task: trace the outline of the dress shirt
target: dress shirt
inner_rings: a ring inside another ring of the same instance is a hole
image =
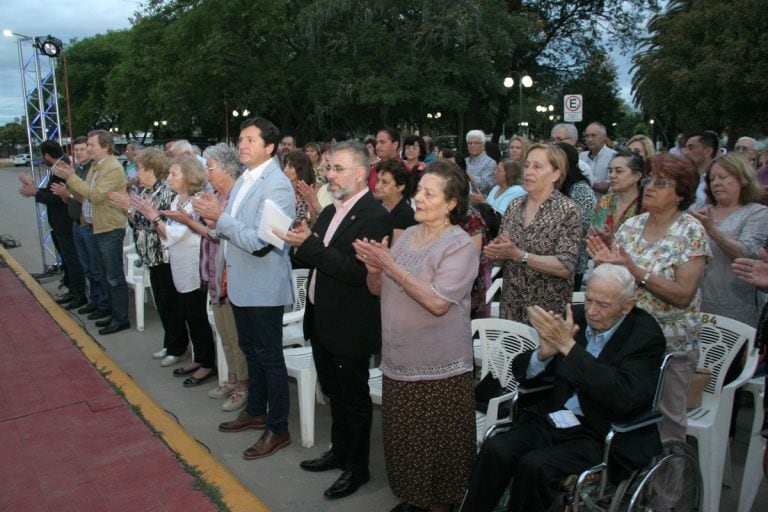
[[[696,190],[695,198],[695,202],[689,208],[696,211],[703,209],[706,205],[708,200],[706,193],[706,172],[700,176],[699,184]]]
[[[352,208],[369,190],[367,187],[356,194],[350,197],[345,201],[336,200],[334,204],[336,211],[327,229],[322,243],[327,247],[336,231],[343,220]],[[308,297],[311,303],[314,304],[315,278],[317,270],[311,274],[312,276],[308,290]]]
[[[234,199],[230,215],[235,217],[240,204],[245,196],[246,196],[257,180],[263,173],[266,168],[272,159],[267,159],[266,161],[254,168],[246,170],[242,174],[243,183]]]
[[[470,157],[466,158],[467,171],[474,179],[474,185],[482,194],[487,195],[494,184],[494,172],[497,166],[496,162],[484,152],[475,157]]]
[[[595,158],[593,158],[590,151],[585,151],[580,154],[580,159],[588,164],[591,169],[592,184],[608,182],[608,168],[616,153],[614,150],[605,145],[600,150]]]
[[[625,317],[623,315],[610,329],[598,334],[588,325],[585,331],[585,336],[587,340],[587,344],[586,349],[588,353],[597,359],[604,348],[613,335],[619,328]],[[544,360],[540,360],[538,350],[531,356],[525,378],[532,379],[543,371],[552,359],[551,357]],[[578,392],[575,392],[564,404],[564,408],[569,410],[578,416],[584,416],[578,398]]]

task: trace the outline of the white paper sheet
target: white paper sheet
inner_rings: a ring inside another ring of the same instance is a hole
[[[285,242],[274,234],[273,230],[283,231],[284,232],[288,231],[293,220],[288,216],[270,199],[266,199],[265,201],[258,233],[259,238],[281,250],[284,248]]]

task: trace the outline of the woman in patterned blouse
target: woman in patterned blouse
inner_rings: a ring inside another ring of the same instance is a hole
[[[660,426],[661,438],[685,441],[687,423],[686,412],[686,392],[698,355],[698,334],[701,325],[699,285],[711,255],[708,239],[703,225],[685,210],[694,202],[699,176],[688,159],[668,154],[659,154],[650,158],[651,175],[645,181],[643,204],[647,212],[626,220],[616,233],[615,241],[609,248],[597,235],[588,239],[588,250],[597,265],[606,262],[626,266],[638,283],[638,306],[652,314],[660,324],[667,340],[668,351],[687,351],[687,360],[674,360],[667,371],[660,407],[664,417]]]
[[[577,205],[557,190],[565,180],[567,165],[566,156],[560,148],[552,145],[535,144],[529,150],[525,160],[524,185],[527,195],[512,201],[504,215],[498,237],[488,244],[484,252],[491,259],[503,267],[504,280],[500,305],[502,318],[523,322],[528,322],[527,307],[537,304],[548,311],[563,313],[566,305],[571,301],[574,273],[582,240],[581,216]]]

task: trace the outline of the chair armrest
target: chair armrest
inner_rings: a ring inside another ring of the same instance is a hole
[[[646,413],[624,421],[616,422],[612,422],[611,429],[617,433],[626,433],[655,424],[659,423],[663,417],[661,413],[657,411],[650,411]]]
[[[501,432],[507,431],[514,422],[514,419],[507,419],[489,426],[484,433],[482,441],[484,443],[488,439]]]
[[[486,416],[486,424],[496,423],[498,419],[499,406],[503,403],[516,401],[517,391],[511,391],[490,399],[488,405]],[[512,410],[510,408],[510,416]]]
[[[288,312],[283,314],[282,324],[284,326],[295,323],[302,322],[304,314],[304,310],[300,311],[294,311]]]

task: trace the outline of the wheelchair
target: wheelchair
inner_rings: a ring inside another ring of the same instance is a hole
[[[687,512],[697,512],[702,510],[702,495],[703,483],[695,451],[689,444],[676,440],[662,441],[662,452],[655,457],[647,467],[633,470],[626,479],[612,483],[609,473],[609,458],[612,443],[616,435],[627,433],[659,423],[662,418],[658,405],[668,363],[674,358],[685,357],[685,352],[675,352],[666,355],[662,363],[652,408],[648,413],[626,422],[614,423],[606,436],[603,462],[561,482],[559,496],[550,508],[550,512],[660,512],[664,511]],[[489,427],[484,436],[483,441],[508,429],[514,420],[506,420]],[[551,385],[534,388],[518,387],[518,398],[534,395],[547,390]],[[506,510],[506,504],[511,497],[506,492],[496,510],[500,512]]]

